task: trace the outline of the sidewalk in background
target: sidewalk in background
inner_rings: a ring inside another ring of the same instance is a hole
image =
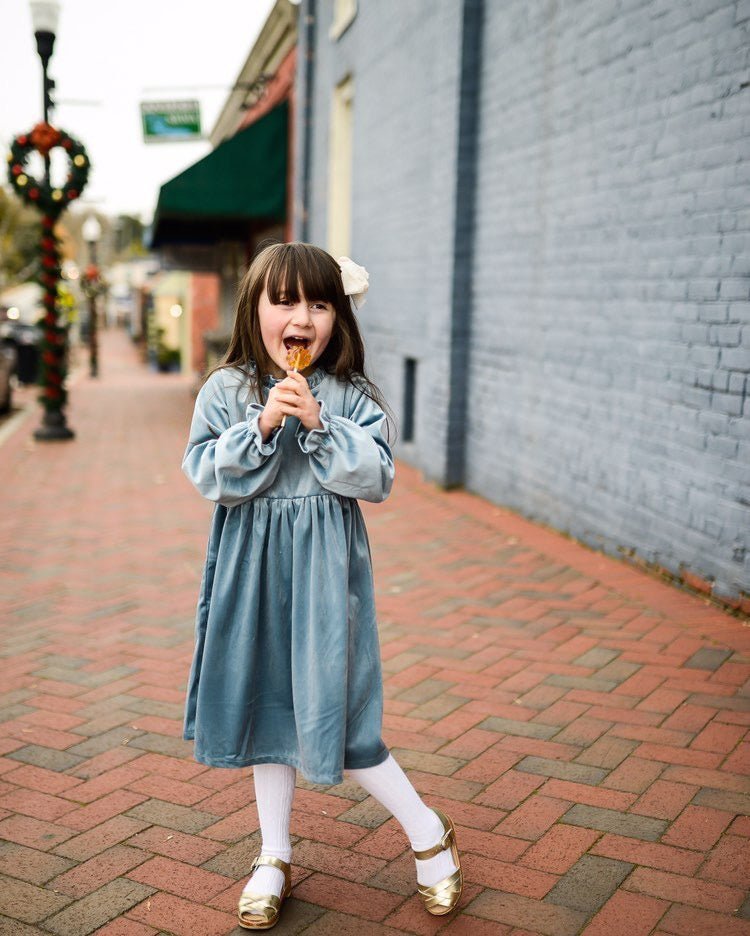
[[[414,859],[398,823],[353,782],[322,788],[299,777],[292,816],[294,889],[274,933],[324,936],[449,933],[453,936],[646,936],[651,933],[750,936],[750,744],[750,627],[715,607],[468,494],[441,492],[400,463],[394,492],[386,504],[364,506],[374,555],[386,697],[384,739],[429,804],[445,809],[456,823],[466,882],[461,908],[450,920],[428,916],[416,894]],[[220,936],[245,932],[236,926],[235,905],[260,844],[251,770],[210,769],[196,763],[181,735],[184,688],[192,652],[193,622],[211,506],[199,497],[179,470],[193,404],[186,378],[147,372],[124,333],[102,332],[99,381],[83,376],[72,390],[67,417],[77,439],[60,445],[33,442],[39,413],[25,420],[0,449],[0,540],[3,602],[0,755],[0,934]]]

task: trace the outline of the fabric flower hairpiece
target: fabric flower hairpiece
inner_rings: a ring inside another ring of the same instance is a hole
[[[345,294],[350,296],[357,310],[365,303],[366,299],[365,295],[369,287],[369,275],[366,269],[347,257],[340,257],[338,261],[341,271],[344,290]]]

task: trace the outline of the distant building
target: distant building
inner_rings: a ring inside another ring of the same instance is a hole
[[[750,590],[750,292],[748,279],[750,247],[747,51],[749,5],[713,0],[694,4],[661,2],[564,4],[552,0],[511,3],[453,0],[303,0],[300,8],[295,153],[295,235],[352,257],[371,271],[371,291],[361,315],[374,374],[401,418],[399,454],[441,484],[465,487],[610,553],[633,555],[737,604]]]

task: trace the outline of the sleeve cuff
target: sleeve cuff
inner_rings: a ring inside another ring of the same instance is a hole
[[[256,402],[248,404],[246,411],[246,417],[251,437],[254,441],[259,452],[264,455],[272,455],[276,450],[279,436],[279,432],[278,428],[273,430],[267,441],[263,442],[262,433],[259,426],[259,419],[264,407],[260,404]]]
[[[326,447],[325,443],[329,439],[332,424],[332,420],[326,409],[326,401],[319,401],[320,412],[319,414],[322,425],[322,428],[308,430],[300,423],[296,433],[297,440],[301,450],[306,454],[310,454],[322,447]]]

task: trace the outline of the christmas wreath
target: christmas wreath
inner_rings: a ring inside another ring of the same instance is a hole
[[[83,145],[63,131],[41,122],[28,134],[21,134],[13,139],[8,157],[8,178],[13,189],[26,203],[35,206],[44,214],[53,218],[58,216],[70,202],[79,197],[87,182],[90,167],[90,163]],[[69,170],[65,184],[59,188],[44,180],[39,180],[29,173],[26,167],[30,154],[35,150],[46,158],[54,147],[61,147],[69,158]]]

